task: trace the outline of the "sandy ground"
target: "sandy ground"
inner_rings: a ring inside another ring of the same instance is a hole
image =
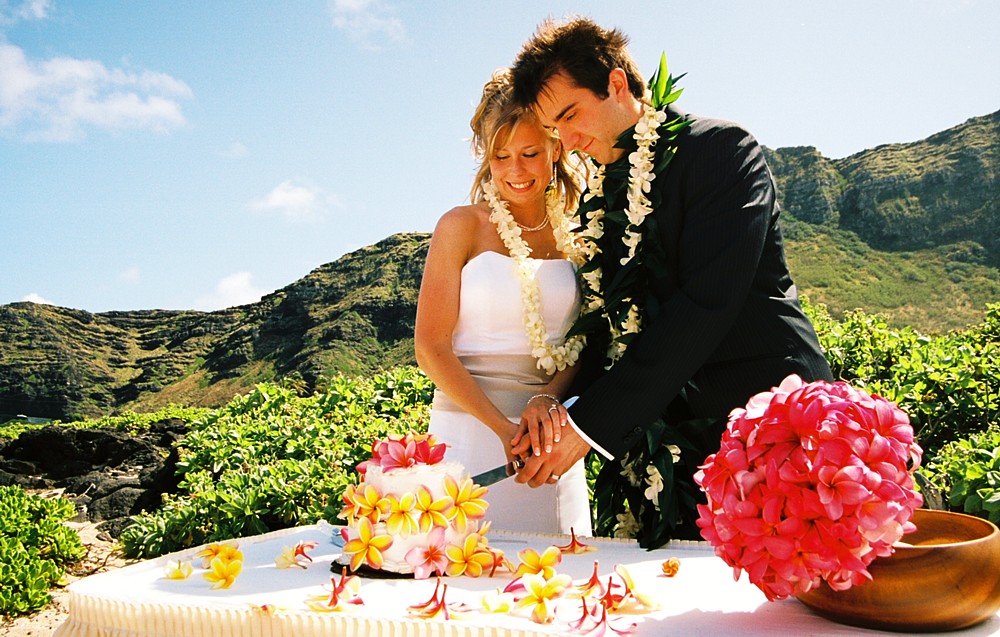
[[[132,562],[123,558],[118,548],[117,542],[106,533],[98,531],[95,523],[81,522],[66,522],[69,526],[77,530],[88,553],[80,563],[70,568],[63,583],[67,584],[92,574],[123,566]],[[69,616],[67,597],[68,593],[61,587],[50,592],[54,601],[47,607],[34,615],[0,620],[0,635],[8,637],[50,637],[54,632]]]

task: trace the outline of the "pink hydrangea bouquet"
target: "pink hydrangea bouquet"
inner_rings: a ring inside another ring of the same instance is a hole
[[[844,590],[871,579],[867,566],[877,557],[893,554],[893,544],[915,528],[910,520],[914,510],[922,505],[922,497],[915,489],[911,471],[918,467],[922,456],[907,415],[892,402],[840,382],[806,382],[792,374],[773,390],[752,397],[745,408],[732,411],[718,452],[708,457],[694,478],[707,496],[707,505],[699,505],[698,525],[704,538],[714,546],[716,554],[733,567],[737,579],[744,570],[770,601],[808,592],[823,580],[834,590]]]

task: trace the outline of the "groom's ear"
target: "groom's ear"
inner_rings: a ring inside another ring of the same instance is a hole
[[[627,76],[624,70],[620,67],[616,67],[609,72],[608,93],[609,96],[618,99],[623,92],[630,93]]]

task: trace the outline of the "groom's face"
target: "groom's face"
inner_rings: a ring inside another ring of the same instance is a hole
[[[588,89],[577,86],[569,76],[560,72],[547,81],[539,95],[535,110],[542,124],[557,131],[566,150],[577,150],[589,155],[602,164],[611,163],[620,157],[624,151],[615,147],[619,134],[637,122],[638,116],[630,105],[637,103],[630,94],[623,73],[619,78],[614,70],[609,79],[609,96],[603,98]]]

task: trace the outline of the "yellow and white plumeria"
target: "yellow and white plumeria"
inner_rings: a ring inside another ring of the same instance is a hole
[[[643,113],[635,127],[634,135],[638,148],[627,157],[630,164],[626,215],[629,221],[622,240],[628,248],[628,255],[620,260],[623,266],[635,256],[642,239],[641,224],[652,211],[651,204],[646,194],[650,192],[652,182],[656,176],[654,170],[655,145],[660,136],[658,129],[666,119],[666,113],[650,106],[651,95],[647,90],[643,104]],[[632,304],[623,323],[617,326],[609,317],[612,340],[608,355],[613,365],[624,353],[626,345],[617,341],[622,335],[638,333],[641,329],[641,314],[633,299],[624,299]],[[599,251],[597,241],[603,234],[604,207],[592,211],[582,232],[584,239],[583,256],[591,260]],[[583,278],[590,291],[586,294],[585,303],[586,312],[604,308],[604,301],[600,290],[602,271],[599,267],[584,274]],[[588,191],[584,196],[584,202],[597,197],[604,198],[603,186],[606,168],[602,165],[588,178]]]

